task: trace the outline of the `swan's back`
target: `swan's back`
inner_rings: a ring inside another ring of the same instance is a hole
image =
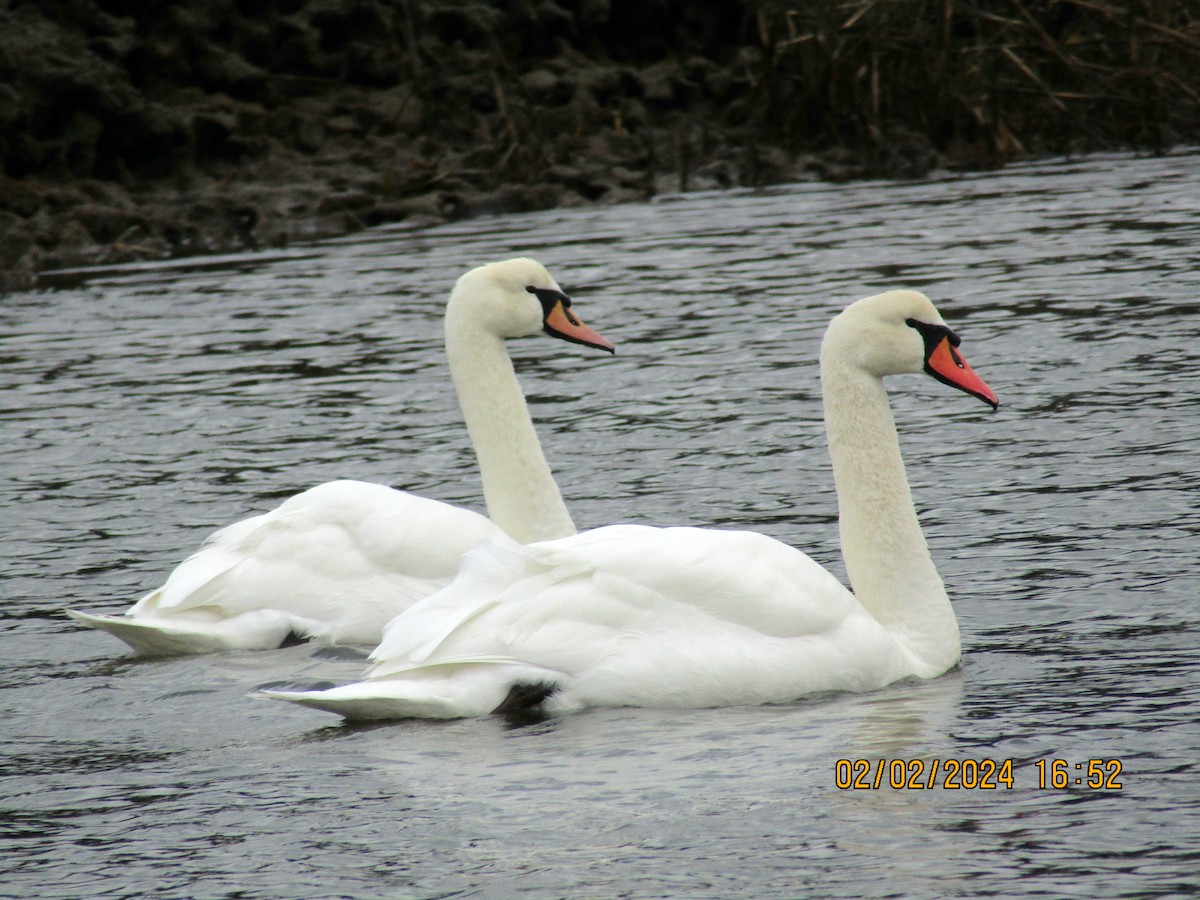
[[[547,687],[547,708],[564,709],[595,705],[697,706],[784,701],[814,690],[863,689],[903,664],[902,653],[838,580],[801,552],[757,533],[624,525],[598,529],[567,539],[519,548],[482,547],[471,553],[453,584],[392,621],[376,654],[370,679],[428,678],[434,671],[478,685],[481,673],[463,674],[468,669],[494,669],[496,684],[491,699],[502,702],[517,676]]]
[[[164,585],[138,602],[128,614],[149,619],[170,617],[178,621],[226,620],[263,610],[279,610],[294,618],[297,631],[346,642],[374,642],[385,624],[398,612],[452,580],[462,556],[483,540],[507,541],[502,531],[485,517],[468,510],[377,484],[337,480],[303,492],[266,514],[240,521],[212,535],[199,551],[176,568]]]

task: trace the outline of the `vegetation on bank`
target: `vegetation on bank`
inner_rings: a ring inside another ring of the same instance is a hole
[[[51,4],[15,0],[0,10],[0,264],[15,284],[48,267],[275,245],[381,222],[640,198],[659,190],[871,175],[918,176],[936,167],[985,167],[1028,156],[1121,148],[1156,150],[1200,142],[1200,7],[1189,0],[764,0],[584,0],[576,4],[547,0],[183,0],[155,5],[123,0],[66,0]]]
[[[1099,0],[1009,0],[1005,2],[920,0],[821,0],[815,3],[783,4],[760,16],[760,42],[764,59],[758,80],[764,96],[762,130],[794,149],[815,141],[886,151],[890,136],[914,132],[939,152],[964,162],[1001,163],[1032,154],[1060,154],[1119,147],[1158,150],[1200,138],[1200,6],[1181,0],[1138,0],[1122,3]]]

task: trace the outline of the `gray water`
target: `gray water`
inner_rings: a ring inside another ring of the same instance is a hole
[[[288,252],[60,275],[57,289],[8,296],[0,304],[3,453],[0,607],[0,895],[7,897],[882,897],[1168,897],[1200,892],[1200,634],[1198,630],[1200,454],[1200,155],[1100,157],[908,183],[877,182],[668,197],[651,204],[488,218],[434,228],[387,228]],[[481,489],[439,349],[442,305],[455,278],[469,266],[521,253],[539,257],[573,295],[582,318],[618,345],[616,358],[538,337],[511,346],[548,456],[581,529],[619,521],[755,528],[802,548],[840,575],[835,503],[821,425],[816,352],[827,319],[857,297],[901,285],[926,290],[963,339],[962,352],[1002,398],[999,412],[922,376],[892,379],[893,403],[920,517],[960,619],[963,665],[940,679],[777,706],[690,711],[598,710],[524,725],[497,719],[348,728],[329,716],[252,697],[261,686],[346,682],[362,672],[365,649],[292,648],[171,660],[132,660],[113,638],[74,626],[59,610],[119,611],[158,582],[213,529],[333,477],[375,480],[478,508]],[[1013,788],[838,789],[836,760],[1013,760]],[[1037,763],[1119,761],[1121,790],[1039,786]]]

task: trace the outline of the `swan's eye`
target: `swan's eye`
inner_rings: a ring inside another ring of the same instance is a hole
[[[960,337],[945,325],[926,323],[914,318],[907,318],[904,323],[919,332],[927,343],[932,342],[939,342],[944,338],[948,340],[952,346],[956,347],[960,345],[961,341]]]
[[[948,341],[951,347],[958,347],[961,342],[960,337],[945,325],[927,323],[914,318],[905,319],[906,324],[914,329],[920,334],[925,345],[926,357],[932,354],[937,346],[944,340]],[[957,362],[956,354],[951,351],[952,358]]]
[[[541,289],[529,284],[524,290],[539,297],[544,302],[547,297],[553,297],[555,302],[561,302],[564,308],[569,308],[572,302],[570,298],[560,292],[549,289]]]
[[[579,324],[568,310],[571,305],[570,299],[560,291],[552,288],[537,288],[531,286],[527,289],[538,298],[543,308],[543,315],[548,317],[556,306],[561,306],[564,314],[572,324]]]

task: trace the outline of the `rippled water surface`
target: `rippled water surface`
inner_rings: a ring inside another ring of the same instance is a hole
[[[1094,158],[921,182],[797,186],[762,192],[681,196],[646,205],[498,217],[427,229],[390,228],[289,252],[64,276],[61,288],[0,299],[3,454],[0,607],[0,895],[16,897],[574,897],[1185,896],[1200,891],[1200,390],[1200,155]],[[620,520],[753,527],[801,547],[840,575],[834,496],[821,426],[816,350],[827,320],[849,301],[890,287],[915,286],[931,295],[1002,402],[999,413],[923,377],[892,379],[893,404],[923,525],[961,621],[963,665],[939,680],[772,707],[693,711],[599,710],[521,726],[498,719],[351,728],[324,714],[252,698],[261,685],[349,681],[362,670],[365,651],[307,647],[170,660],[131,660],[112,637],[75,627],[59,610],[119,611],[156,583],[213,529],[332,477],[376,480],[479,508],[479,479],[442,360],[440,316],[450,285],[466,267],[520,253],[541,258],[575,298],[580,315],[619,346],[616,358],[535,337],[512,347],[550,461],[581,529]],[[1014,787],[995,790],[838,789],[836,760],[1014,760]],[[1119,760],[1121,790],[1039,784],[1037,763]]]

